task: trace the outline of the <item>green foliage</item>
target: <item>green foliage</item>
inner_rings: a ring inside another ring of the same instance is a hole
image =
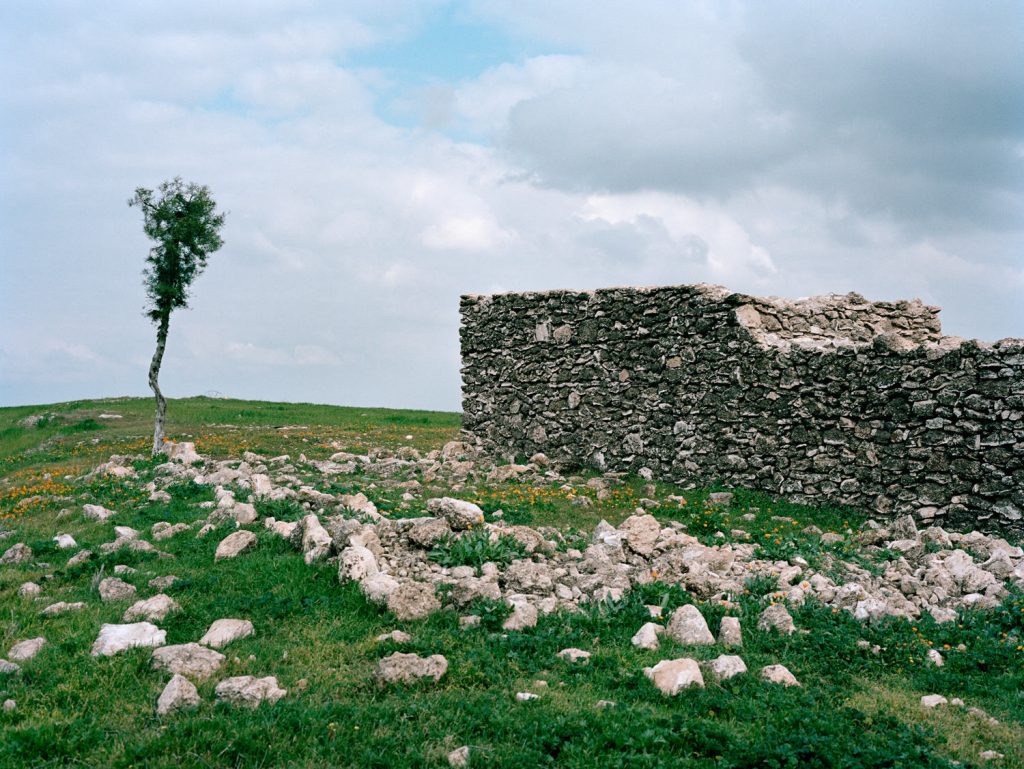
[[[527,553],[525,546],[513,537],[506,535],[501,535],[493,539],[487,531],[482,530],[470,531],[457,535],[451,535],[435,544],[428,554],[428,558],[446,567],[466,565],[478,568],[488,562],[507,564],[513,560],[525,557]]]
[[[146,314],[155,322],[165,321],[173,310],[188,306],[189,288],[206,266],[209,255],[224,245],[219,233],[226,216],[218,212],[208,187],[192,183],[185,184],[180,177],[162,183],[157,191],[138,187],[128,205],[140,207],[143,214],[145,234],[156,243],[147,255],[144,283],[150,304]]]
[[[95,431],[103,429],[103,425],[91,418],[87,418],[63,428],[64,433],[71,433]]]
[[[280,500],[258,500],[253,504],[260,517],[272,517],[278,520],[287,521],[297,521],[308,513],[299,502],[289,499],[282,499]]]

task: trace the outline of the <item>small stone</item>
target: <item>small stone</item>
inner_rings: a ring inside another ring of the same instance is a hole
[[[129,575],[134,574],[138,571],[134,568],[123,564],[117,564],[113,570],[115,575]]]
[[[189,709],[198,706],[201,702],[197,689],[188,679],[179,674],[175,674],[168,683],[158,699],[156,711],[158,716],[164,716],[181,709]]]
[[[539,699],[539,695],[531,692],[516,692],[515,699],[520,702],[525,702]]]
[[[560,651],[557,656],[562,659],[572,663],[583,662],[587,662],[591,656],[591,652],[575,648],[567,648]]]
[[[400,630],[394,630],[389,633],[381,634],[376,637],[376,641],[381,642],[408,643],[412,641],[412,636]]]
[[[794,622],[784,604],[773,604],[766,608],[760,615],[757,626],[758,630],[765,632],[776,630],[785,635],[791,635],[797,631]]]
[[[187,532],[190,528],[187,524],[179,523],[173,525],[167,522],[158,522],[151,527],[151,536],[154,541],[161,541],[169,539],[180,533]]]
[[[165,575],[154,578],[148,582],[148,586],[153,589],[161,590],[165,590],[171,587],[181,580],[176,575]]]
[[[33,557],[33,553],[30,547],[22,543],[17,543],[6,550],[0,558],[0,564],[9,565],[20,564],[29,562]]]
[[[731,655],[721,655],[707,664],[713,678],[718,681],[723,681],[747,672],[747,668],[744,662],[739,656]]]
[[[718,638],[718,643],[724,646],[731,647],[742,647],[743,645],[740,621],[737,617],[726,616],[721,620]]]
[[[1004,759],[1004,754],[998,752],[990,749],[979,752],[979,758],[985,761]],[[5,710],[6,708],[6,702],[5,704]]]
[[[470,751],[470,746],[462,746],[452,751],[447,754],[447,759],[449,766],[458,768],[467,766],[469,761]]]
[[[98,522],[104,522],[114,515],[114,511],[109,510],[99,505],[91,504],[86,504],[82,506],[85,517]]]
[[[373,603],[380,604],[386,604],[388,597],[400,587],[400,583],[394,578],[387,574],[381,573],[365,577],[359,581],[359,586],[362,593],[367,600]]]
[[[233,558],[255,547],[257,540],[255,533],[245,530],[239,530],[229,535],[218,544],[215,555],[215,561],[223,559]]]
[[[944,659],[941,653],[934,649],[930,649],[927,653],[926,657],[935,667],[942,667],[944,664]]]
[[[155,647],[164,645],[167,633],[149,622],[141,622],[132,624],[104,624],[92,649],[92,656],[111,656],[125,650],[135,647]]]
[[[612,708],[616,707],[617,703],[614,701],[602,699],[603,700],[599,700],[595,703],[595,707],[599,709]]]
[[[513,609],[512,613],[507,617],[502,626],[504,630],[517,631],[537,626],[538,612],[536,607],[525,601],[515,601],[509,600],[508,603]]]
[[[67,562],[67,567],[71,568],[80,564],[92,558],[94,553],[90,550],[84,549],[72,556]]]
[[[198,643],[215,648],[221,648],[235,641],[249,636],[254,633],[254,627],[251,620],[224,618],[213,622],[210,627]]]
[[[781,684],[787,687],[794,686],[801,686],[793,674],[783,665],[769,665],[761,669],[761,679],[772,683]]]
[[[19,587],[18,592],[19,597],[26,598],[34,598],[40,594],[42,589],[39,585],[33,582],[25,582]]]
[[[672,660],[663,660],[659,662],[652,668],[644,668],[644,673],[663,694],[673,696],[685,689],[691,687],[704,688],[704,683],[698,663],[689,657]]]
[[[436,683],[447,671],[448,663],[444,656],[436,654],[425,658],[416,654],[396,652],[379,660],[376,672],[377,679],[383,683],[410,683],[431,677]]]
[[[687,604],[676,609],[673,613],[666,629],[666,634],[678,643],[686,645],[701,645],[714,644],[715,640],[709,629],[706,621],[695,605]]]
[[[116,577],[109,577],[104,579],[99,583],[98,590],[100,597],[103,602],[110,602],[131,599],[136,593],[136,588],[132,585]]]
[[[13,712],[17,707],[17,702],[13,699],[5,699],[2,706],[4,712]]]
[[[346,548],[340,553],[338,579],[343,582],[349,580],[361,581],[365,578],[375,576],[380,572],[375,556],[368,548],[361,546],[351,546]]]
[[[922,706],[929,709],[933,709],[941,705],[947,705],[948,701],[946,697],[936,694],[926,695],[921,697],[920,702]]]
[[[637,648],[653,651],[659,649],[659,641],[658,637],[666,629],[661,625],[652,622],[648,622],[643,625],[631,639],[632,645]]]
[[[40,650],[48,643],[45,637],[37,637],[16,643],[8,652],[8,656],[12,661],[21,662],[30,660],[37,655]]]
[[[965,702],[960,698],[952,698],[948,701],[950,706],[959,707],[965,707]]]
[[[423,619],[442,607],[436,596],[434,585],[430,583],[410,581],[402,584],[387,597],[387,607],[400,621]]]
[[[426,508],[428,515],[445,519],[453,530],[457,531],[464,530],[484,522],[484,513],[476,504],[448,497],[428,499]]]
[[[40,612],[42,616],[50,617],[69,612],[84,609],[86,605],[84,602],[74,602],[70,603],[61,601],[50,605],[45,608]]]
[[[270,676],[262,678],[247,675],[228,678],[218,683],[215,689],[216,698],[220,701],[256,709],[263,701],[273,704],[286,695],[287,691],[279,687],[276,677]]]
[[[162,621],[169,613],[180,611],[180,605],[166,594],[161,593],[145,600],[138,601],[126,610],[123,616],[123,622],[130,622],[137,619],[144,619],[152,621]]]
[[[11,675],[20,671],[20,666],[5,659],[0,659],[0,674]]]
[[[459,624],[460,628],[465,629],[479,626],[481,622],[481,618],[476,615],[465,615],[459,617]]]
[[[63,550],[77,547],[77,543],[71,535],[65,534],[59,534],[52,539],[56,544],[57,548]]]
[[[151,663],[153,668],[202,680],[211,676],[218,670],[225,660],[224,655],[196,643],[188,643],[178,645],[166,646],[158,648],[153,651]]]

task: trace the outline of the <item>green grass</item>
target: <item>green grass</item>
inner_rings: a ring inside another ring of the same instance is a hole
[[[353,584],[339,584],[333,566],[308,567],[289,545],[257,525],[258,547],[238,559],[213,563],[215,546],[232,528],[226,525],[200,539],[188,532],[155,544],[172,558],[122,551],[70,568],[50,539],[61,531],[95,552],[112,537],[112,523],[94,524],[79,514],[84,501],[115,509],[114,523],[147,531],[156,520],[193,522],[213,492],[189,482],[170,485],[171,503],[151,503],[140,487],[153,476],[153,462],[141,459],[138,481],[72,478],[112,455],[145,451],[152,406],[148,400],[115,400],[0,410],[0,513],[17,535],[0,543],[29,542],[37,551],[36,563],[0,569],[0,657],[17,641],[44,634],[51,643],[16,676],[0,678],[0,699],[15,698],[17,710],[0,714],[0,767],[444,767],[446,752],[466,743],[472,747],[471,767],[915,767],[980,766],[979,750],[993,748],[1007,756],[998,766],[1024,766],[1024,597],[1015,592],[998,610],[965,613],[955,624],[890,620],[870,626],[816,603],[790,608],[798,627],[809,632],[788,637],[756,631],[761,596],[777,587],[770,579],[751,580],[734,609],[698,601],[683,589],[658,583],[642,586],[618,601],[543,617],[535,629],[502,632],[507,606],[482,600],[470,608],[483,618],[478,628],[460,629],[457,614],[445,610],[421,622],[398,622],[385,610],[367,603]],[[743,528],[765,556],[827,561],[854,555],[850,537],[827,547],[806,526],[843,534],[864,520],[856,511],[815,509],[740,490],[727,508],[707,504],[709,490],[688,491],[631,478],[600,500],[580,482],[573,493],[593,497],[592,507],[578,507],[558,485],[484,484],[452,494],[479,501],[490,519],[499,508],[508,522],[557,526],[575,547],[600,518],[619,523],[647,496],[663,503],[650,511],[662,521],[678,520],[706,543],[721,542],[715,534]],[[324,458],[338,450],[409,445],[428,451],[457,436],[458,415],[197,399],[170,402],[170,436],[196,440],[209,454],[240,457],[242,451]],[[167,591],[183,608],[160,623],[170,644],[197,640],[215,618],[250,618],[257,633],[226,648],[227,662],[214,680],[200,683],[200,709],[160,720],[153,710],[167,675],[150,669],[147,649],[96,660],[88,654],[102,622],[117,622],[130,601],[102,604],[93,586],[119,563],[138,570],[124,577],[146,598],[152,578],[173,573],[182,580]],[[643,667],[674,657],[712,658],[724,652],[719,646],[681,647],[666,639],[660,652],[636,651],[628,639],[650,617],[646,605],[661,605],[665,614],[683,603],[698,603],[714,634],[726,613],[741,619],[748,676],[663,698],[642,675]],[[371,676],[378,658],[397,650],[446,655],[450,669],[440,683],[382,689]],[[290,694],[278,703],[251,712],[214,703],[213,686],[222,676],[273,675]],[[399,494],[356,476],[309,477],[319,488],[367,493],[382,509],[408,516],[422,511],[422,501],[404,506]],[[438,546],[445,563],[475,565],[520,554],[509,542],[487,543],[470,534]],[[917,699],[932,691],[961,698],[1000,719],[995,727],[958,710],[922,711]],[[762,665],[785,664],[804,686],[790,689],[762,684],[755,674]],[[293,521],[304,513],[295,502],[260,502],[259,513]],[[46,619],[38,607],[55,600],[87,602],[84,611]],[[16,597],[17,586],[28,579],[42,583],[47,601],[39,605]],[[594,652],[587,664],[568,664],[556,654],[570,645]],[[402,628],[414,637],[408,644],[377,643],[376,635]],[[39,428],[20,428],[16,422],[35,412],[55,415]],[[926,648],[942,648],[948,663],[937,669],[923,659]],[[542,695],[538,702],[516,703],[514,694],[525,689]],[[98,419],[103,411],[124,414],[116,423]],[[878,655],[857,645],[862,639],[882,647]],[[69,429],[92,419],[100,429]],[[685,496],[686,504],[667,502],[670,493]],[[613,700],[615,708],[598,709],[598,700]]]

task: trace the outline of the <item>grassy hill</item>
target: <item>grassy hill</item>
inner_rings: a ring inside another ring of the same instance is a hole
[[[469,745],[469,766],[530,767],[891,767],[1024,766],[1024,596],[1015,588],[997,608],[961,611],[955,622],[890,618],[868,624],[813,600],[788,606],[800,631],[790,636],[755,629],[765,605],[786,600],[771,577],[751,578],[726,607],[655,579],[617,598],[543,616],[533,628],[504,632],[509,606],[481,599],[460,613],[481,617],[477,626],[464,628],[455,611],[443,610],[421,620],[403,620],[365,599],[355,582],[339,582],[335,563],[306,564],[295,546],[255,523],[256,547],[237,559],[214,561],[217,544],[236,527],[231,521],[196,537],[216,498],[213,486],[169,481],[145,454],[151,440],[152,400],[110,399],[0,410],[0,553],[17,542],[31,547],[32,559],[0,566],[0,658],[17,642],[43,635],[49,643],[16,674],[0,674],[0,700],[15,700],[13,709],[0,711],[0,767],[439,767],[456,747]],[[603,493],[588,472],[562,478],[430,480],[422,469],[325,471],[313,465],[341,452],[379,457],[423,455],[458,437],[459,414],[194,398],[169,402],[167,435],[215,459],[288,457],[286,476],[322,495],[365,494],[389,520],[422,516],[426,498],[447,494],[477,502],[489,520],[540,528],[564,549],[587,548],[594,525],[603,519],[616,526],[643,504],[664,525],[673,520],[708,546],[742,531],[760,556],[825,572],[844,559],[881,574],[892,554],[860,549],[854,536],[865,520],[857,511],[808,508],[740,489],[725,504],[711,504],[708,489],[685,489],[625,477]],[[154,705],[169,676],[151,667],[151,649],[134,649],[108,658],[89,655],[102,623],[117,623],[132,600],[101,601],[96,587],[117,568],[141,598],[158,592],[149,582],[173,575],[179,580],[163,590],[182,607],[158,623],[171,645],[196,641],[217,618],[249,618],[257,632],[221,650],[227,657],[217,676],[196,683],[203,703],[196,709],[159,718]],[[689,602],[698,606],[714,633],[727,613],[742,622],[747,675],[667,698],[643,675],[643,668],[677,656],[709,660],[723,652],[718,646],[687,647],[665,639],[659,652],[636,649],[629,640],[657,606],[667,613]],[[450,667],[441,681],[383,687],[373,676],[379,659],[395,651],[445,655]],[[234,675],[275,676],[288,695],[252,710],[215,701],[215,682]],[[449,566],[522,556],[505,538],[491,544],[466,536],[465,547],[440,545],[428,556]],[[114,524],[134,528],[147,540],[155,522],[192,526],[187,532],[154,543],[159,553],[122,549],[103,554]],[[308,512],[295,500],[252,500],[259,515],[295,522]],[[756,671],[782,663],[798,677],[799,688],[766,684]],[[134,477],[86,474],[113,455],[127,455]],[[920,696],[933,693],[964,699],[965,707],[922,708]],[[102,525],[81,514],[87,502],[115,510],[113,521]],[[80,610],[45,618],[39,610],[56,601],[85,604]],[[556,655],[569,646],[593,652],[588,663],[568,663]],[[149,482],[165,486],[170,500],[150,501]],[[408,643],[376,639],[398,628],[412,636]],[[36,600],[18,595],[26,581],[41,586]],[[927,660],[927,649],[940,650],[946,663],[938,668]],[[70,534],[77,545],[61,550],[53,537]],[[94,555],[72,566],[67,563],[82,548]],[[525,690],[540,696],[525,703],[514,696]],[[248,489],[226,484],[240,501]],[[1004,757],[983,760],[985,749]]]

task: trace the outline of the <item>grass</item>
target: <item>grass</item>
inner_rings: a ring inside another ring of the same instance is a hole
[[[0,656],[19,640],[45,634],[51,643],[16,676],[0,678],[0,699],[16,699],[14,712],[0,712],[0,767],[443,767],[448,750],[471,745],[471,767],[928,767],[981,766],[979,751],[993,748],[1006,756],[993,766],[1024,766],[1024,597],[1017,591],[997,609],[964,613],[954,624],[889,619],[869,626],[814,602],[790,609],[802,634],[787,637],[755,630],[763,596],[778,587],[771,577],[753,579],[733,609],[700,601],[679,587],[654,582],[611,602],[543,617],[534,629],[505,633],[500,627],[509,609],[498,602],[477,601],[480,626],[462,629],[454,612],[440,612],[421,622],[398,622],[384,609],[368,604],[353,585],[339,583],[332,565],[307,566],[288,544],[257,526],[258,546],[242,558],[214,563],[213,554],[228,525],[198,540],[189,532],[155,544],[170,557],[124,551],[69,568],[51,538],[61,531],[93,551],[112,539],[113,523],[147,531],[156,520],[193,522],[213,492],[189,482],[170,485],[170,503],[151,503],[141,486],[153,477],[154,462],[138,460],[139,480],[81,479],[82,473],[113,455],[145,452],[152,408],[148,400],[118,399],[0,410],[0,525],[16,530],[0,547],[22,540],[37,550],[34,563],[0,568]],[[572,490],[519,483],[480,484],[452,494],[479,502],[490,518],[499,508],[507,522],[559,527],[573,547],[586,548],[585,534],[602,518],[617,524],[648,497],[662,503],[650,511],[662,521],[677,520],[704,542],[718,543],[735,528],[745,530],[764,558],[800,556],[822,564],[857,555],[848,538],[828,546],[806,526],[843,534],[864,520],[856,511],[808,508],[740,489],[728,506],[708,504],[709,490],[687,491],[630,477],[600,500],[582,473]],[[248,451],[323,459],[338,451],[409,445],[428,451],[457,436],[459,415],[199,399],[170,402],[171,437],[195,440],[203,451],[224,458]],[[226,648],[227,663],[214,680],[198,683],[203,703],[195,712],[158,719],[153,706],[168,676],[149,667],[149,651],[137,650],[98,660],[88,654],[101,623],[118,621],[130,601],[103,604],[93,586],[117,564],[137,569],[124,577],[146,598],[152,578],[174,574],[182,580],[167,590],[183,609],[160,623],[170,644],[196,641],[218,617],[248,618],[257,633]],[[683,603],[697,603],[715,634],[724,615],[739,616],[745,633],[741,655],[752,674],[667,699],[643,677],[642,668],[680,655],[709,660],[723,652],[719,646],[683,647],[666,640],[659,652],[636,650],[628,640],[657,604],[666,614]],[[378,659],[394,650],[446,655],[450,670],[439,683],[382,689],[371,676]],[[221,677],[274,674],[289,696],[251,712],[214,703],[213,686]],[[418,515],[423,505],[358,475],[327,478],[318,474],[301,479],[322,490],[362,492],[394,515]],[[474,565],[521,555],[513,542],[490,543],[471,532],[437,546],[440,563]],[[27,579],[41,583],[47,601],[85,601],[81,612],[43,619],[36,604],[16,597],[18,586]],[[1001,722],[994,726],[957,708],[924,711],[918,698],[934,691],[984,709]],[[762,665],[784,663],[804,686],[786,689],[761,683],[755,673]],[[259,514],[295,521],[305,511],[291,501],[258,503]],[[116,510],[112,524],[91,523],[79,514],[86,501]],[[594,653],[587,664],[567,664],[556,652],[571,645]],[[412,635],[410,643],[376,642],[375,637],[397,628]],[[947,665],[937,669],[924,660],[927,648],[941,649]],[[51,416],[37,427],[18,427],[18,421],[40,412]],[[542,695],[536,702],[516,702],[514,694],[529,689]],[[591,507],[572,504],[581,495],[591,497]],[[103,421],[98,414],[113,412],[124,419]]]

